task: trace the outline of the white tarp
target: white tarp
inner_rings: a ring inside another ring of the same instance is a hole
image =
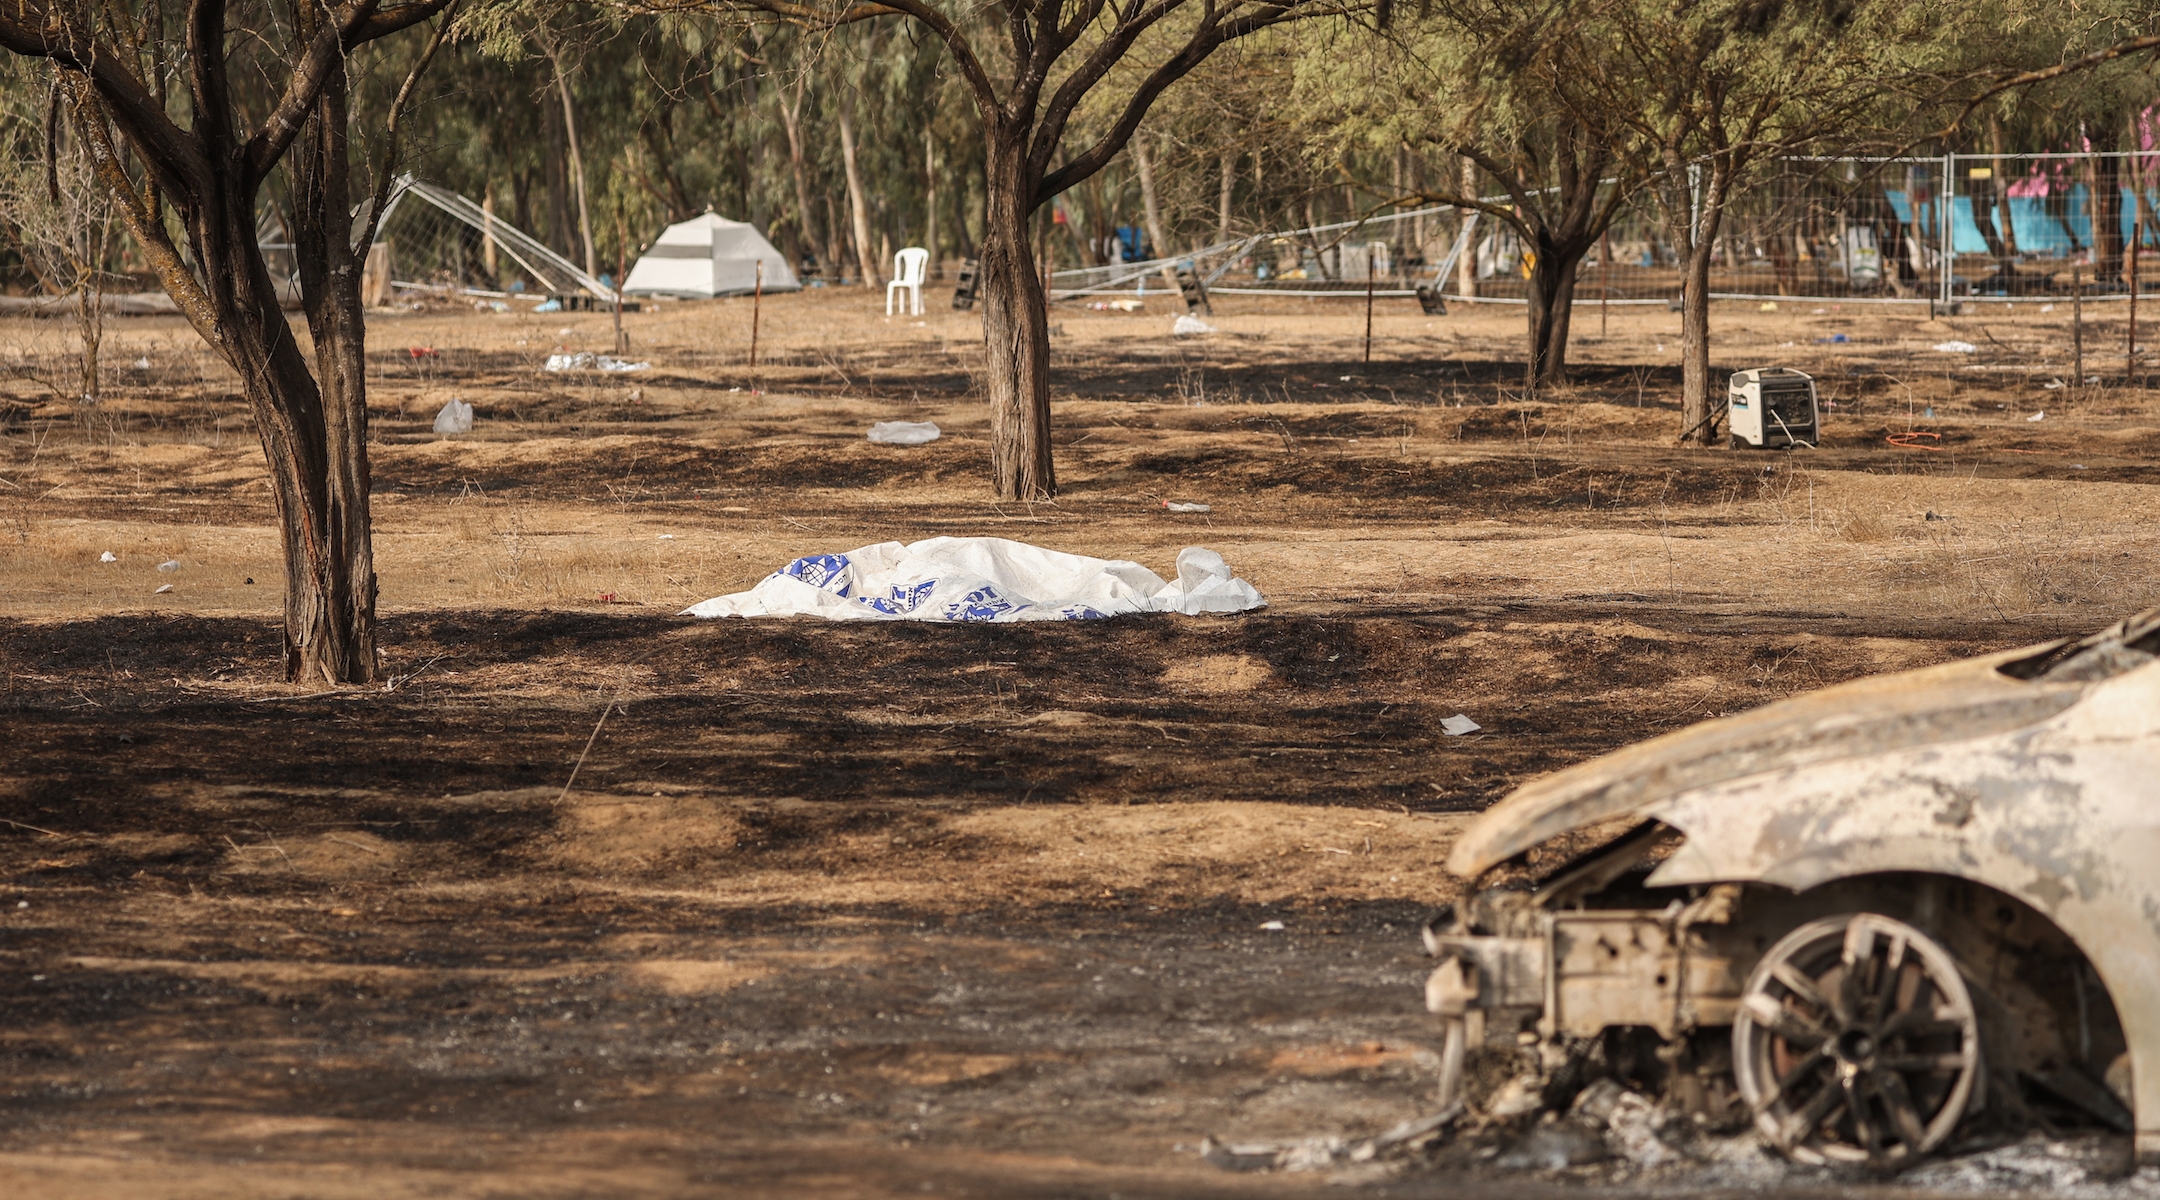
[[[799,291],[800,285],[784,258],[752,225],[708,214],[668,227],[631,268],[622,288],[626,295],[696,298],[750,294],[757,286],[757,266],[762,263],[764,292]]]
[[[885,542],[841,554],[813,555],[795,560],[750,590],[705,601],[685,611],[699,617],[813,615],[833,619],[997,622],[1094,619],[1134,613],[1229,613],[1261,607],[1266,601],[1251,584],[1234,576],[1218,552],[1197,547],[1186,548],[1176,557],[1177,579],[1169,583],[1138,563],[1063,553],[1005,539],[941,537],[913,543]]]

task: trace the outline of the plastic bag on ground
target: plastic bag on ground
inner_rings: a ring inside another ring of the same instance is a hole
[[[1953,340],[1936,344],[1932,347],[1936,352],[1970,354],[1977,352],[1977,345],[1959,340]]]
[[[684,614],[701,617],[814,615],[837,620],[898,620],[984,622],[1093,619],[1135,613],[1230,613],[1262,607],[1266,601],[1250,583],[1235,576],[1219,553],[1194,546],[1178,554],[1176,580],[1168,582],[1138,563],[1063,553],[1007,539],[939,537],[909,544],[886,542],[839,554],[818,554],[794,560],[748,591],[706,600]]]
[[[473,406],[452,397],[439,411],[434,422],[433,431],[438,434],[461,434],[470,432],[473,426]]]
[[[868,440],[874,443],[904,446],[922,445],[940,439],[941,433],[939,427],[933,422],[882,421],[873,424],[868,434]]]
[[[1215,327],[1200,319],[1189,314],[1185,314],[1177,317],[1173,327],[1173,335],[1180,336],[1210,334],[1218,331]]]

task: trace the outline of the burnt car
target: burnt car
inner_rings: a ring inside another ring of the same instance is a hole
[[[1746,1127],[1799,1161],[1903,1166],[1951,1142],[1962,1130],[2084,1123],[2132,1133],[2139,1163],[2160,1162],[2160,608],[2097,634],[1833,687],[1659,737],[1527,784],[1468,825],[1446,862],[1470,887],[1426,927],[1426,948],[1441,961],[1427,983],[1427,1004],[1443,1020],[1442,1100],[1490,1101],[1474,1094],[1481,1056],[1505,1058],[1549,1108],[1601,1071],[1663,1094],[1666,1105]]]

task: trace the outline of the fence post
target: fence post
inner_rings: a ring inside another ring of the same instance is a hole
[[[1938,195],[1940,275],[1939,289],[1941,305],[1946,314],[1952,311],[1954,278],[1954,219],[1953,212],[1956,195],[1955,153],[1944,153],[1943,158],[1943,186]]]

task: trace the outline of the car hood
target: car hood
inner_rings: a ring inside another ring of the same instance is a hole
[[[2076,703],[2091,684],[2085,679],[2016,678],[1999,668],[2044,657],[2073,644],[2065,640],[1923,669],[1858,680],[1675,731],[1526,784],[1475,820],[1456,842],[1445,864],[1453,874],[1469,879],[1558,835],[1609,820],[1647,817],[1649,809],[1679,793],[1754,774],[2008,732],[2043,721]]]

